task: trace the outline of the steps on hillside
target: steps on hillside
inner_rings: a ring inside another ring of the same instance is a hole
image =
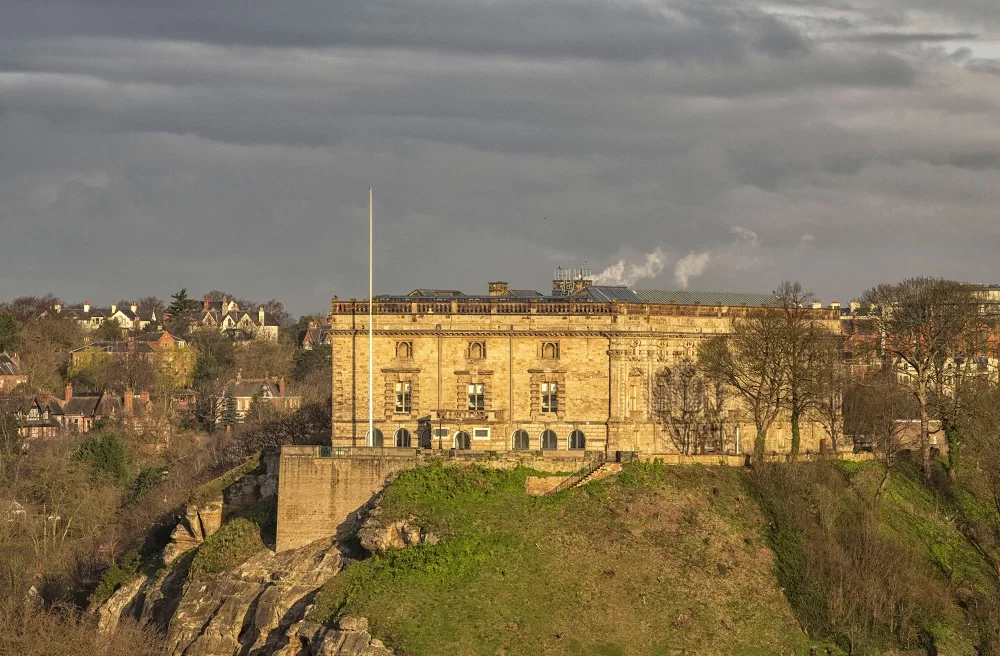
[[[544,496],[552,496],[564,490],[578,487],[594,480],[599,480],[606,477],[621,471],[621,464],[617,463],[607,463],[602,460],[595,460],[574,474],[568,477],[558,485],[544,494]]]
[[[579,487],[593,481],[600,480],[621,472],[623,466],[619,463],[605,463],[596,469],[571,486],[573,488]]]

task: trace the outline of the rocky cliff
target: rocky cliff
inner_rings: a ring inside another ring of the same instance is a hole
[[[197,567],[200,552],[210,548],[231,556],[237,549],[226,534],[227,523],[240,516],[259,512],[276,490],[270,467],[250,467],[251,462],[209,484],[193,496],[161,556],[162,567],[152,575],[140,577],[124,585],[96,610],[101,631],[113,631],[123,617],[151,624],[166,636],[170,654],[188,656],[254,655],[259,656],[392,656],[392,652],[369,634],[365,618],[341,618],[330,627],[306,620],[315,592],[350,560],[333,536],[294,550],[277,553],[261,545],[235,566],[216,572]],[[363,545],[372,552],[434,540],[413,524],[381,522],[374,503],[365,509],[365,524],[357,528]]]

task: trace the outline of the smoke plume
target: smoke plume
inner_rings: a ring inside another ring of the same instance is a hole
[[[623,259],[603,270],[594,277],[594,283],[598,285],[624,286],[630,287],[640,280],[655,277],[663,271],[666,265],[666,254],[659,248],[645,255],[645,261],[629,262]]]
[[[699,253],[690,253],[677,262],[674,269],[674,277],[676,282],[682,289],[686,289],[691,278],[701,275],[707,268],[711,255],[708,251]]]

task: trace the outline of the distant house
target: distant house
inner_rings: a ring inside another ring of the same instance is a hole
[[[27,439],[47,438],[56,436],[61,430],[61,423],[52,411],[50,404],[41,396],[10,396],[2,399],[3,404],[8,411],[12,412],[19,425],[19,432],[22,438]]]
[[[56,416],[62,427],[68,429],[83,433],[88,432],[99,419],[114,419],[122,416],[124,410],[122,400],[106,391],[94,394],[74,394],[72,384],[67,384],[63,400],[55,399],[50,404],[53,416]]]
[[[7,393],[11,391],[19,385],[27,382],[27,375],[21,372],[20,361],[17,355],[0,354],[0,393]]]
[[[282,411],[290,411],[300,408],[302,400],[300,396],[286,396],[285,382],[283,378],[278,379],[268,378],[244,378],[238,373],[236,377],[227,382],[224,388],[223,397],[220,401],[219,415],[220,421],[224,410],[225,397],[231,397],[235,400],[237,421],[243,421],[250,409],[254,401],[265,402]]]
[[[182,339],[175,337],[166,330],[144,333],[139,335],[134,338],[135,344],[144,344],[148,345],[150,349],[155,350],[182,348],[186,346],[186,342]]]
[[[315,322],[310,322],[309,326],[304,333],[301,342],[301,347],[305,350],[310,350],[316,347],[332,343],[330,331],[332,327],[331,325],[320,325]]]
[[[255,311],[242,310],[236,302],[223,295],[222,301],[213,301],[207,298],[203,300],[202,308],[196,321],[197,327],[216,330],[225,334],[235,341],[261,340],[278,341],[279,323],[261,306]]]
[[[119,307],[115,302],[105,309],[92,306],[89,300],[80,305],[64,307],[61,303],[57,302],[52,309],[56,315],[75,319],[85,330],[92,331],[107,321],[115,319],[124,331],[134,331],[145,330],[151,325],[156,325],[158,320],[155,311],[140,312],[137,303],[133,302],[127,307]]]

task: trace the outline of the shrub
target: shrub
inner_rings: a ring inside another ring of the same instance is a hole
[[[117,563],[113,563],[105,572],[94,591],[89,597],[89,601],[92,606],[100,604],[110,598],[115,591],[136,578],[141,564],[139,553],[132,551],[124,555]]]

